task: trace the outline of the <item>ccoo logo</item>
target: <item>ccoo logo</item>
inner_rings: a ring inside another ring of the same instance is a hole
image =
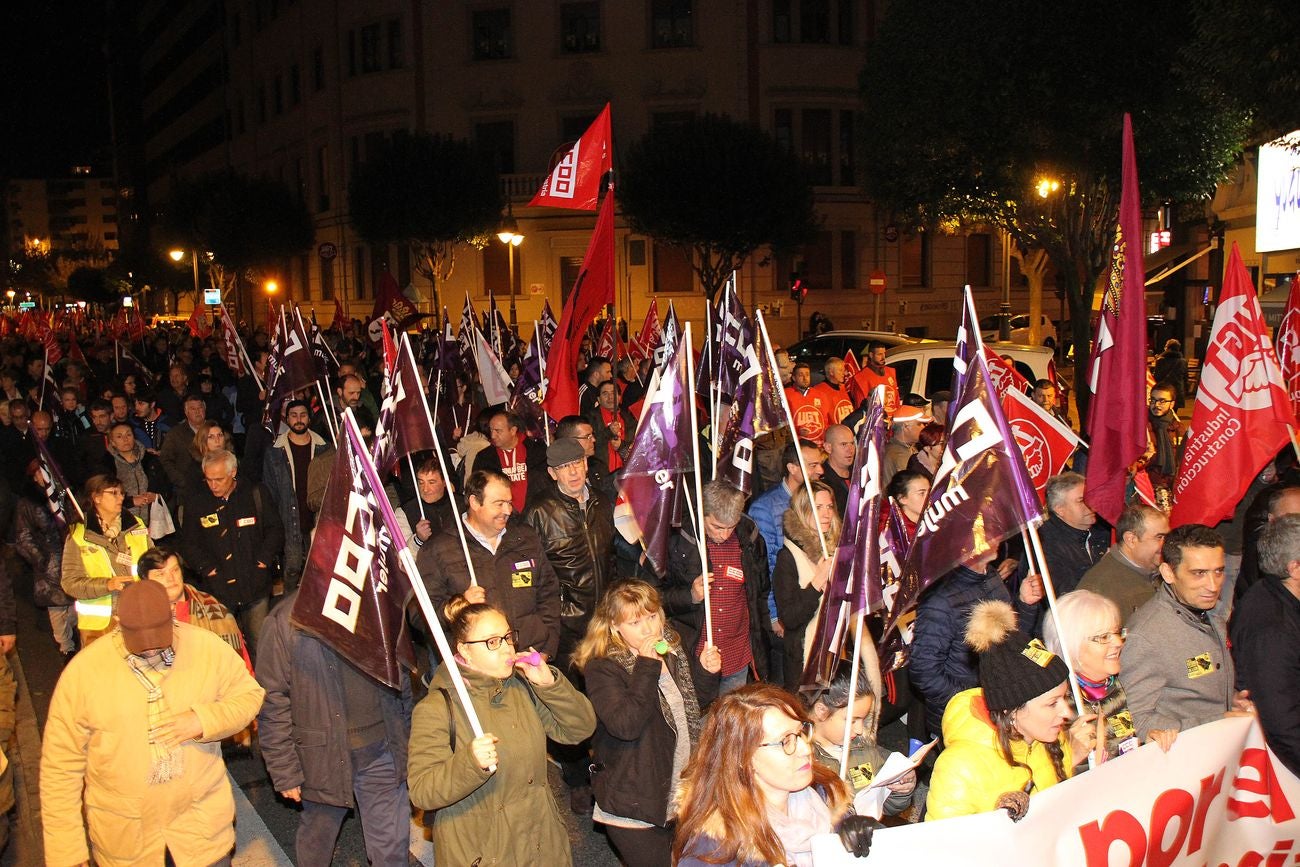
[[[1010,419],[1010,426],[1016,443],[1020,449],[1032,482],[1040,495],[1045,491],[1046,482],[1050,472],[1050,466],[1047,439],[1042,430],[1031,420],[1020,418]]]

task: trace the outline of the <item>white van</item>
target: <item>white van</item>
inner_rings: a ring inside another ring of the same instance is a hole
[[[886,363],[895,369],[900,394],[916,393],[928,397],[938,391],[952,389],[953,360],[956,348],[956,341],[926,341],[897,346],[887,350]],[[1017,371],[1031,383],[1041,379],[1052,379],[1049,366],[1053,359],[1053,351],[1048,347],[986,341],[986,346],[1001,356],[1010,356]]]

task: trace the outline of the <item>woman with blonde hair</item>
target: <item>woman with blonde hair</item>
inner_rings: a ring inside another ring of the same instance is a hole
[[[769,684],[754,684],[740,688],[717,701],[706,716],[696,752],[685,770],[677,798],[677,829],[673,848],[674,863],[682,867],[701,867],[720,864],[747,867],[781,864],[799,867],[812,866],[811,841],[815,835],[836,831],[847,849],[856,857],[867,856],[876,821],[852,814],[848,789],[834,771],[814,762],[810,740],[813,725],[793,695]]]
[[[593,787],[595,799],[594,820],[605,825],[609,840],[628,867],[667,867],[671,862],[672,835],[669,806],[684,767],[698,738],[702,710],[716,694],[722,655],[710,645],[697,658],[682,646],[677,632],[668,627],[658,591],[644,581],[627,581],[613,586],[598,603],[572,662],[584,674],[587,695],[596,713],[597,725],[593,741]]]
[[[207,454],[219,450],[234,452],[233,438],[229,431],[218,421],[208,419],[199,424],[188,452],[193,462],[185,466],[183,488],[185,492],[205,489],[205,483],[202,471],[202,461]]]
[[[567,865],[573,862],[568,833],[547,780],[546,738],[565,744],[578,744],[592,734],[596,721],[591,705],[556,668],[535,652],[516,652],[517,634],[501,610],[487,603],[470,603],[458,595],[446,604],[447,635],[484,734],[475,738],[461,703],[455,699],[448,664],[441,665],[432,678],[428,695],[414,708],[408,755],[408,784],[411,803],[424,810],[437,810],[433,827],[434,855],[437,864]]]

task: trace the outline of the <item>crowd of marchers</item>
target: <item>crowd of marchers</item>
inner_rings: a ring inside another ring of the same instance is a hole
[[[379,419],[380,357],[364,335],[327,334],[339,364],[330,382],[295,395],[267,419],[267,334],[247,332],[248,372],[233,374],[214,343],[180,331],[155,331],[125,354],[83,334],[88,356],[45,370],[43,345],[12,337],[0,342],[0,517],[13,550],[0,589],[0,650],[14,651],[16,584],[48,615],[48,635],[65,659],[43,734],[40,785],[46,864],[231,864],[235,806],[221,751],[250,746],[261,754],[274,791],[299,807],[295,863],[329,865],[345,815],[358,814],[371,864],[407,865],[411,818],[428,827],[438,864],[570,864],[564,809],[600,826],[625,865],[811,863],[811,838],[834,831],[849,851],[866,856],[876,827],[1000,810],[1024,816],[1037,793],[1152,741],[1170,751],[1183,730],[1230,715],[1256,714],[1277,759],[1300,775],[1300,473],[1289,450],[1267,467],[1223,525],[1171,527],[1165,510],[1135,500],[1110,528],[1086,504],[1084,476],[1069,470],[1049,480],[1041,546],[1058,610],[1049,614],[1042,573],[1017,538],[937,579],[919,600],[902,665],[884,667],[867,639],[857,677],[845,663],[817,690],[800,689],[845,514],[863,410],[850,396],[844,362],[832,358],[814,387],[810,368],[775,353],[795,425],[758,441],[753,494],[705,479],[698,504],[702,541],[688,519],[670,538],[667,569],[656,573],[617,510],[621,472],[635,441],[650,365],[582,350],[578,413],[558,420],[543,440],[504,405],[487,406],[474,374],[462,371],[428,396],[443,452],[412,455],[384,482],[482,728],[477,737],[419,607],[407,614],[422,653],[397,690],[376,681],[290,618],[337,449],[335,420],[349,409],[366,437]],[[950,394],[900,394],[881,345],[870,348],[858,377],[891,390],[882,517],[913,537],[943,452]],[[1149,406],[1150,447],[1142,462],[1160,495],[1177,467],[1186,371],[1174,346],[1159,360]],[[934,739],[937,757],[891,781],[882,807],[862,797],[890,756],[876,734],[894,722],[906,728],[909,754]],[[11,749],[13,678],[0,662],[0,746]],[[548,757],[559,764],[569,803],[557,801],[548,782]],[[1056,384],[1038,381],[1031,398],[1056,413]],[[7,774],[0,808],[14,803]]]

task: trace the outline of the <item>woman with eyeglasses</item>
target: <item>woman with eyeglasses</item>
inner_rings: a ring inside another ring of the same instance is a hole
[[[553,665],[516,646],[517,636],[500,609],[485,603],[470,603],[458,595],[446,604],[447,636],[485,734],[475,737],[454,690],[447,665],[440,666],[431,681],[428,695],[413,712],[408,763],[408,781],[411,803],[424,810],[437,810],[432,830],[437,864],[571,865],[569,837],[547,780],[546,739],[575,745],[591,735],[596,725],[592,706]]]
[[[742,687],[717,701],[706,716],[697,749],[683,775],[675,809],[678,823],[673,850],[674,863],[680,867],[784,865],[807,867],[812,866],[811,839],[817,835],[835,831],[854,857],[866,857],[877,821],[852,814],[848,789],[834,771],[814,762],[811,744],[812,723],[792,694],[765,683]]]
[[[660,597],[654,587],[643,581],[626,581],[613,586],[599,602],[572,662],[585,676],[586,690],[598,720],[593,746],[594,820],[604,825],[610,841],[627,867],[666,867],[670,864],[673,833],[668,807],[699,735],[702,711],[717,693],[721,654],[711,645],[696,657],[667,625]]]
[[[1044,643],[1053,653],[1060,654],[1064,645],[1063,639],[1068,640],[1075,677],[1089,712],[1097,714],[1097,761],[1102,762],[1136,749],[1140,743],[1120,680],[1121,654],[1127,635],[1119,607],[1108,598],[1088,590],[1076,590],[1057,599],[1057,617],[1047,619],[1044,628]],[[1165,751],[1169,750],[1177,736],[1177,730],[1151,730],[1149,740],[1157,742]],[[1085,755],[1080,763],[1080,770],[1086,766]]]

